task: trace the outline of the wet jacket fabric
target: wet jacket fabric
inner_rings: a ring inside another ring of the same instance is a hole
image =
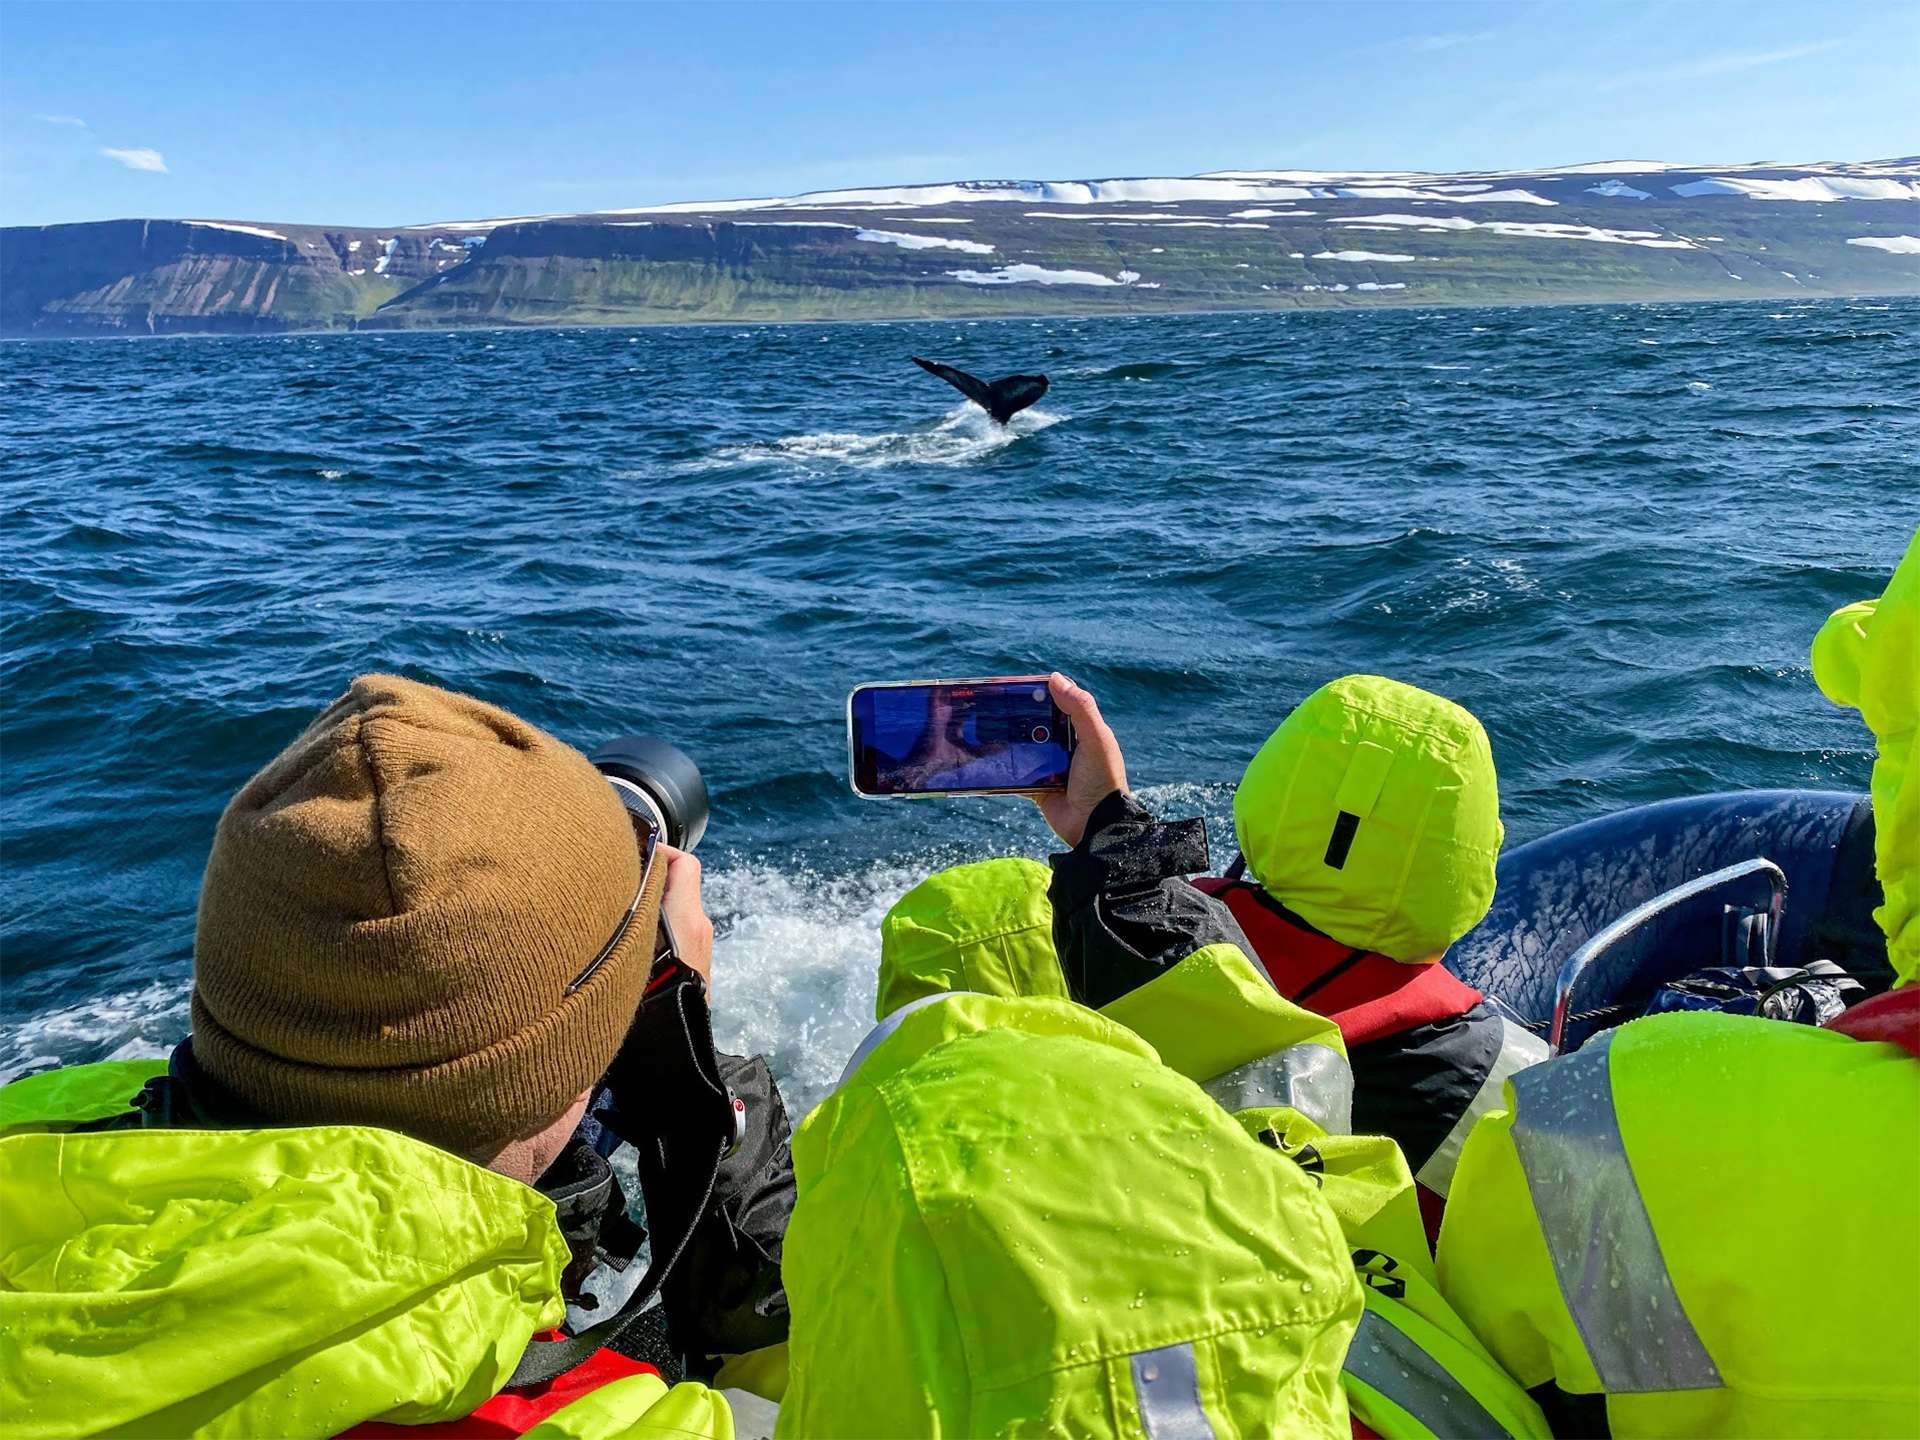
[[[1047,867],[1029,859],[1008,857],[948,867],[915,886],[891,908],[881,924],[881,963],[876,998],[876,1022],[925,995],[954,991],[1035,997],[1065,997],[1068,990],[1052,945]]]
[[[1099,1012],[1150,1042],[1163,1063],[1198,1082],[1258,1140],[1305,1172],[1336,1214],[1366,1294],[1366,1310],[1340,1376],[1359,1432],[1410,1440],[1436,1434],[1545,1435],[1537,1407],[1490,1359],[1438,1294],[1416,1186],[1399,1149],[1388,1138],[1329,1133],[1328,1118],[1343,1132],[1348,1093],[1344,1038],[1334,1021],[1287,1001],[1241,947],[1218,938],[1231,933],[1233,921],[1185,887],[1181,866],[1206,863],[1188,825],[1156,826],[1142,809],[1115,799],[1096,813],[1079,850],[1108,857],[1110,867],[1060,863],[1055,901],[1070,913],[1100,918],[1056,931],[1079,974],[1098,977],[1111,937],[1124,936],[1128,951],[1118,957],[1145,980],[1109,1001]],[[1011,892],[982,907],[982,914],[1031,913],[1034,876],[1004,860],[964,868],[967,893],[990,881]],[[1029,925],[1020,931],[1026,971],[1058,962]],[[960,938],[1008,926],[966,924],[966,917],[943,905],[939,912]],[[918,954],[939,956],[932,922],[917,936]],[[937,957],[923,972],[958,974],[955,963]],[[895,947],[882,941],[883,991]],[[936,875],[918,890],[939,894],[949,888]],[[1138,965],[1143,956],[1161,957],[1153,969]],[[1427,972],[1395,967],[1411,980]]]
[[[1857,709],[1875,737],[1877,756],[1870,781],[1876,830],[1876,868],[1885,898],[1874,915],[1886,937],[1897,984],[1913,983],[1920,972],[1920,778],[1915,775],[1916,751],[1920,749],[1920,530],[1916,532],[1882,597],[1846,606],[1831,616],[1812,643],[1812,669],[1819,688],[1833,703]]]
[[[1484,1119],[1466,1144],[1437,1255],[1441,1289],[1460,1316],[1519,1383],[1604,1399],[1614,1436],[1912,1436],[1920,1427],[1920,1144],[1920,1061],[1897,1045],[1752,1017],[1696,1012],[1637,1020],[1508,1082],[1508,1108]]]
[[[1296,1163],[1312,1178],[1340,1223],[1364,1291],[1365,1310],[1342,1366],[1342,1380],[1356,1426],[1384,1440],[1429,1440],[1435,1436],[1516,1437],[1545,1440],[1550,1431],[1537,1405],[1486,1350],[1440,1294],[1412,1175],[1397,1147],[1383,1136],[1330,1136],[1303,1116],[1284,1108],[1240,1111],[1235,1119],[1255,1138]]]
[[[398,1133],[355,1125],[263,1130],[126,1129],[76,1133],[74,1127],[114,1117],[166,1062],[116,1062],[39,1074],[0,1089],[0,1436],[333,1436],[369,1420],[418,1425],[468,1416],[506,1383],[530,1338],[558,1324],[564,1313],[560,1279],[570,1256],[551,1201],[537,1191]],[[635,1376],[564,1409],[544,1422],[551,1440],[642,1433],[654,1408],[707,1425],[678,1433],[730,1436],[724,1405],[697,1385],[668,1388],[652,1376]]]
[[[1339,1224],[1307,1173],[1254,1138],[1127,1027],[1068,1002],[956,994],[907,1010],[794,1136],[799,1195],[785,1257],[793,1321],[790,1377],[777,1433],[797,1436],[1202,1435],[1345,1436],[1349,1424],[1339,1371],[1363,1306]]]
[[[1322,931],[1397,960],[1419,964],[1444,951],[1485,916],[1494,897],[1496,860],[1503,838],[1495,767],[1486,731],[1471,713],[1446,698],[1385,677],[1349,674],[1325,684],[1292,709],[1248,765],[1232,802],[1236,836],[1252,876]]]
[[[1481,1115],[1501,1105],[1505,1079],[1548,1056],[1545,1041],[1504,1017],[1477,992],[1438,964],[1410,965],[1374,952],[1351,948],[1317,931],[1254,883],[1209,877],[1193,883],[1226,904],[1280,994],[1332,1020],[1340,1029],[1354,1077],[1354,1131],[1389,1136],[1398,1143],[1422,1186],[1440,1201],[1447,1195],[1461,1147]]]

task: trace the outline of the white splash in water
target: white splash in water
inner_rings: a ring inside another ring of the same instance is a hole
[[[907,890],[941,868],[1018,849],[1044,860],[1045,844],[1024,845],[1011,831],[1002,845],[943,846],[837,873],[756,863],[711,867],[703,875],[703,897],[716,924],[713,980],[715,1041],[723,1051],[767,1056],[795,1122],[830,1092],[846,1061],[874,1023],[882,918]],[[188,1032],[189,977],[184,975],[26,1018],[0,1039],[0,1082],[61,1064],[163,1056]],[[1166,818],[1205,815],[1212,840],[1214,869],[1222,868],[1234,853],[1230,784],[1182,782],[1142,786],[1137,793],[1152,811]]]
[[[866,434],[855,432],[819,432],[787,437],[768,443],[726,447],[685,467],[690,470],[704,471],[770,462],[785,462],[811,469],[838,464],[864,469],[903,464],[951,466],[971,463],[1063,420],[1065,415],[1034,409],[1023,411],[1002,427],[972,404],[962,404],[930,426],[907,431]]]
[[[9,1026],[0,1044],[0,1085],[22,1075],[68,1064],[162,1057],[187,1033],[189,981],[184,975],[173,981],[153,980],[137,988],[29,1016]]]

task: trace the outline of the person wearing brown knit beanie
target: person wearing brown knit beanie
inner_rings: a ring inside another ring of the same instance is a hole
[[[113,1060],[45,1072],[0,1087],[0,1206],[7,1214],[0,1408],[23,1434],[331,1436],[523,1433],[533,1426],[590,1440],[647,1432],[717,1440],[735,1433],[730,1400],[703,1382],[738,1360],[750,1369],[725,1383],[772,1388],[783,1371],[788,1318],[780,1268],[793,1188],[786,1115],[766,1060],[718,1052],[707,1002],[713,939],[694,858],[665,845],[587,757],[503,709],[404,677],[362,676],[233,797],[220,819],[200,892],[189,1034],[165,1061]]]
[[[627,1032],[647,982],[663,907],[686,965],[708,975],[713,930],[701,907],[698,860],[663,844],[641,895],[642,851],[627,813],[606,780],[581,753],[495,706],[398,676],[364,675],[238,793],[221,816],[202,887],[194,952],[193,1057],[207,1077],[246,1107],[280,1124],[363,1124],[401,1131],[532,1184],[564,1145]],[[576,989],[577,978],[605,948],[607,954]]]

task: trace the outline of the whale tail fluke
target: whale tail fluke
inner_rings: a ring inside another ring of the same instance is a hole
[[[945,381],[988,412],[996,422],[1004,425],[1016,414],[1039,401],[1047,391],[1049,383],[1045,375],[1010,375],[989,383],[956,368],[914,356],[913,362],[927,372]]]

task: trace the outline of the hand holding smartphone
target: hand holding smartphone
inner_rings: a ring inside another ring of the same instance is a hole
[[[1047,675],[878,683],[858,687],[848,696],[849,768],[854,792],[870,799],[986,794],[1048,795],[1065,792],[1076,741],[1072,722],[1053,700]]]

